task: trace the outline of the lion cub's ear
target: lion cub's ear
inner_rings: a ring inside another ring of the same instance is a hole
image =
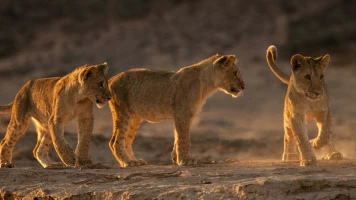
[[[108,71],[108,66],[106,62],[102,63],[95,66],[97,67],[99,72],[104,73],[102,74],[106,75]]]
[[[222,56],[215,60],[213,63],[214,68],[218,68],[223,69],[227,67],[232,65],[232,64],[236,62],[236,59],[234,55],[229,55],[227,56]]]
[[[229,65],[233,64],[237,64],[237,60],[235,56],[236,55],[228,55],[228,59],[227,62],[229,63],[224,63]]]
[[[94,74],[93,70],[97,70],[96,68],[91,66],[92,67],[88,67],[81,72],[79,76],[79,81],[82,83],[86,80],[91,76]]]
[[[320,66],[323,72],[324,73],[330,61],[330,55],[328,54],[324,55],[326,56],[321,57],[320,62],[321,66]]]
[[[306,59],[304,58],[305,57],[299,54],[295,54],[291,59],[291,63],[292,71],[294,72],[299,70],[302,66],[306,64]]]
[[[106,75],[108,70],[108,66],[106,62],[100,64],[87,67],[87,68],[80,73],[80,75],[79,79],[81,83],[82,83],[89,78],[89,77],[94,75],[94,74],[99,72],[105,75]]]

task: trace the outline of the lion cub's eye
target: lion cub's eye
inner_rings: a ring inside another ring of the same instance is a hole
[[[102,81],[98,83],[99,88],[100,87],[103,87],[103,82]]]
[[[324,75],[321,75],[320,78],[321,81],[324,77]]]
[[[311,80],[311,76],[310,75],[306,75],[305,77],[307,80]]]

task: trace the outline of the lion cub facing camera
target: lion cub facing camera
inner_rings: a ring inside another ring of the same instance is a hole
[[[193,117],[198,113],[205,102],[206,98],[214,92],[219,89],[235,97],[239,95],[245,87],[239,70],[236,64],[236,59],[234,55],[215,55],[195,64],[182,68],[176,72],[170,72],[145,69],[133,69],[116,75],[109,80],[109,88],[114,98],[109,103],[113,118],[113,134],[111,139],[109,145],[115,157],[122,167],[141,165],[147,164],[144,160],[137,159],[132,150],[132,144],[139,126],[142,121],[156,122],[168,119],[173,119],[175,128],[175,138],[174,147],[171,156],[173,162],[180,165],[196,164],[196,160],[189,156],[190,146],[190,127]]]
[[[277,51],[276,47],[272,45],[267,50],[266,58],[269,66],[273,73],[283,82],[288,84],[288,88],[284,105],[284,128],[285,132],[284,139],[284,148],[283,161],[294,160],[300,160],[300,166],[317,166],[317,160],[312,148],[319,149],[326,146],[328,153],[328,159],[342,159],[342,154],[335,149],[332,142],[330,103],[324,81],[324,75],[328,64],[330,60],[330,56],[328,54],[324,56],[316,58],[307,57],[297,54],[291,58],[291,63],[292,75],[289,76],[278,69],[275,63],[277,55]],[[319,130],[318,135],[315,139],[309,141],[305,124],[305,120],[315,119]],[[300,155],[296,152],[298,147]]]
[[[44,78],[28,81],[20,90],[17,94],[13,102],[4,106],[0,106],[0,113],[12,113],[10,122],[5,136],[1,142],[0,147],[0,160],[1,168],[9,168],[16,167],[11,163],[13,149],[17,140],[26,130],[30,120],[34,121],[38,136],[37,143],[33,151],[34,155],[44,168],[54,168],[63,167],[62,163],[52,161],[48,154],[50,146],[53,144],[55,149],[63,163],[68,166],[80,166],[92,163],[88,158],[88,154],[90,141],[93,128],[93,102],[100,108],[104,106],[112,96],[108,88],[106,75],[108,67],[106,63],[103,64],[82,66],[77,68],[70,73],[63,77]],[[64,137],[64,124],[75,118],[77,116],[78,124],[78,141],[75,153]]]

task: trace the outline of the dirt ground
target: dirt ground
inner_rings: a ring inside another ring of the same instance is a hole
[[[0,199],[125,199],[244,199],[337,199],[356,199],[356,166],[354,160],[344,161],[321,161],[318,168],[300,168],[297,162],[285,163],[278,161],[247,161],[227,160],[221,164],[203,164],[193,167],[179,167],[171,165],[148,165],[143,167],[103,169],[73,169],[49,170],[33,167],[6,169],[1,169],[0,192]]]

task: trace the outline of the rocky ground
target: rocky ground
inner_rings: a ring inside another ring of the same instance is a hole
[[[321,161],[318,168],[300,168],[297,162],[285,163],[278,161],[248,161],[240,162],[236,160],[226,160],[220,164],[200,164],[194,167],[179,167],[171,165],[148,165],[143,167],[104,169],[75,169],[49,170],[31,167],[7,169],[0,169],[0,199],[7,199],[136,199],[217,199],[286,199],[321,199],[326,200],[333,199],[356,199],[356,169],[355,160],[339,161]]]

